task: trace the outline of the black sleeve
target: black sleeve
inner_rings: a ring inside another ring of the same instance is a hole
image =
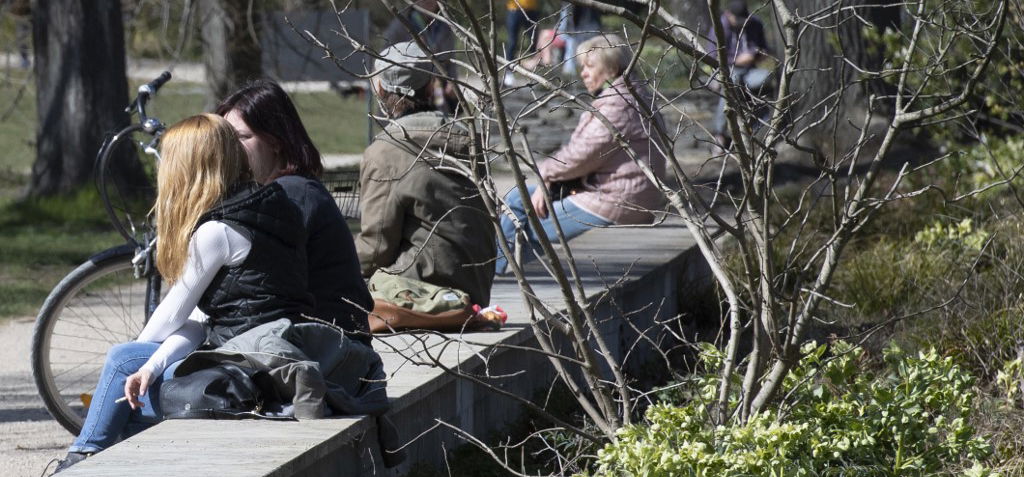
[[[751,22],[746,32],[745,33],[750,43],[763,52],[771,52],[767,44],[763,23],[759,21],[755,22]]]

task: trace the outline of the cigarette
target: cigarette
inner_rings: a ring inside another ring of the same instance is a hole
[[[123,396],[114,401],[116,403],[126,402],[129,399],[125,396]]]

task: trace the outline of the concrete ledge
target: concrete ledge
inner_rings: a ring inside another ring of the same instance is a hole
[[[373,475],[372,465],[380,459],[371,455],[379,450],[364,445],[377,439],[365,439],[366,434],[377,435],[373,420],[356,417],[299,422],[175,420],[164,421],[156,427],[131,438],[73,467],[60,475],[126,476],[137,475],[211,476],[226,477],[261,475],[278,477],[297,475],[320,476],[340,475],[338,471],[322,472],[310,467],[312,463],[321,468],[347,469],[353,471],[347,475]],[[362,463],[371,467],[354,468],[350,465]]]
[[[463,443],[451,430],[437,424],[441,420],[483,438],[520,416],[520,404],[465,379],[457,379],[440,368],[444,366],[484,377],[490,382],[524,397],[551,386],[554,374],[549,361],[537,353],[492,347],[496,344],[523,345],[533,342],[533,332],[517,285],[513,278],[499,277],[492,291],[492,302],[505,307],[511,318],[501,332],[464,334],[464,343],[453,343],[444,336],[427,333],[387,335],[374,345],[384,359],[389,378],[388,391],[393,403],[389,416],[397,427],[408,457],[401,467],[386,470],[382,464],[375,419],[358,417],[296,422],[238,421],[166,421],[99,454],[61,474],[69,477],[109,475],[213,475],[221,476],[350,475],[401,475],[415,464],[443,465],[445,452]],[[671,222],[655,227],[630,227],[593,230],[571,242],[590,305],[601,322],[601,332],[619,359],[625,356],[626,370],[640,370],[650,357],[649,349],[635,344],[648,341],[641,335],[658,321],[680,314],[680,292],[705,278],[703,262],[688,232],[679,222]],[[537,262],[527,269],[540,299],[560,310],[561,293]],[[595,300],[595,295],[614,283],[610,292]]]

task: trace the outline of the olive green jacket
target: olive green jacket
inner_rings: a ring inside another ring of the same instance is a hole
[[[469,149],[472,140],[467,130],[440,113],[422,112],[408,115],[392,121],[364,152],[360,175],[361,199],[361,231],[356,242],[363,275],[368,278],[378,269],[443,287],[455,288],[466,292],[477,305],[488,306],[493,279],[496,250],[494,226],[471,176]]]

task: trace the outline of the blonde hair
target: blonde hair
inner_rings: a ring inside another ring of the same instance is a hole
[[[188,244],[201,216],[222,200],[231,187],[248,175],[245,151],[232,126],[222,117],[211,114],[201,114],[184,119],[170,127],[161,138],[161,156],[157,177],[158,189],[155,207],[158,235],[156,264],[163,278],[172,283],[181,277],[188,254]]]
[[[632,51],[621,37],[615,34],[599,34],[599,35],[586,40],[580,43],[576,50],[578,56],[586,55],[591,56],[604,68],[614,73],[614,77],[620,76],[627,68],[632,58]]]

